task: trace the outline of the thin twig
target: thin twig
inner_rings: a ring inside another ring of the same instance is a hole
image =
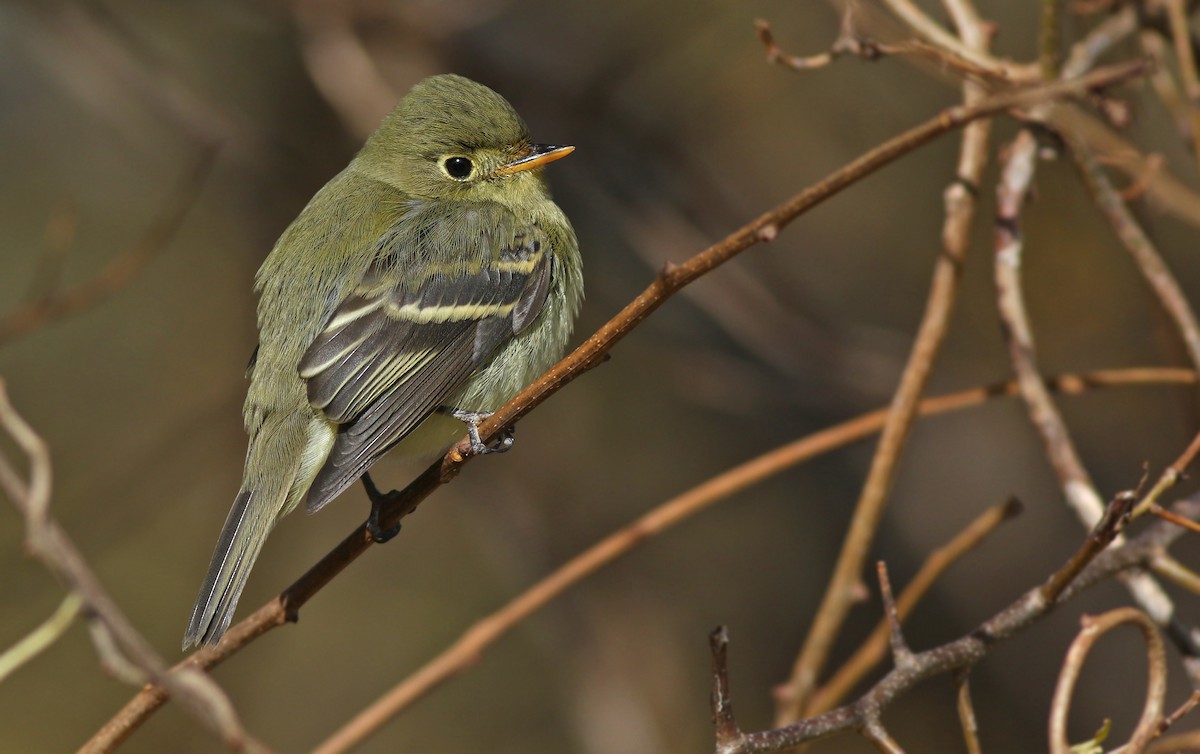
[[[969,671],[963,670],[955,673],[956,697],[956,707],[965,744],[968,754],[982,754],[982,748],[979,738],[977,721],[971,697],[969,679]]]
[[[1079,572],[1118,537],[1128,523],[1137,496],[1135,492],[1124,491],[1118,494],[1105,509],[1103,516],[1086,538],[1084,542],[1064,567],[1043,585],[1043,598],[1048,602],[1055,602],[1064,589],[1075,579]]]
[[[1183,88],[1184,98],[1190,118],[1193,151],[1196,159],[1200,161],[1200,76],[1197,71],[1197,67],[1186,0],[1164,0]]]
[[[1108,221],[1114,232],[1129,252],[1163,308],[1175,324],[1193,366],[1200,369],[1200,324],[1179,283],[1150,238],[1145,232],[1105,174],[1089,148],[1077,140],[1068,137],[1067,141],[1076,164],[1093,199]]]
[[[733,709],[730,689],[728,667],[728,649],[729,639],[726,627],[720,626],[709,635],[713,677],[711,700],[717,754],[722,754],[726,751],[735,751],[740,742],[742,734],[738,727]]]
[[[1183,527],[1195,533],[1200,533],[1200,525],[1188,519],[1180,517],[1166,509],[1163,508],[1156,503],[1152,503],[1149,509],[1152,514],[1162,519]]]
[[[901,593],[896,603],[898,614],[902,622],[914,610],[918,602],[948,568],[977,546],[1002,523],[1017,515],[1022,507],[1014,498],[987,509],[947,543],[929,554],[921,568]],[[825,712],[840,703],[852,691],[868,672],[885,657],[888,646],[889,627],[887,619],[881,620],[871,635],[825,684],[814,693],[804,713],[805,717]]]
[[[39,626],[7,650],[0,654],[0,682],[21,666],[27,663],[62,637],[78,616],[84,603],[76,593],[69,593],[51,616]]]
[[[1052,80],[1058,77],[1059,60],[1060,54],[1061,0],[1042,0],[1042,16],[1040,26],[1039,53],[1039,67],[1042,78],[1046,80]]]
[[[885,562],[880,560],[877,564],[877,573],[884,613],[884,619],[888,627],[889,645],[892,653],[894,664],[898,668],[911,666],[913,654],[904,637],[900,618],[896,606]]]
[[[1127,607],[1113,610],[1097,617],[1083,616],[1081,630],[1068,651],[1061,670],[1052,703],[1049,730],[1050,750],[1052,754],[1070,754],[1071,746],[1067,738],[1066,731],[1071,701],[1077,680],[1088,655],[1098,639],[1112,629],[1123,624],[1132,624],[1140,630],[1147,644],[1148,674],[1148,685],[1142,714],[1127,747],[1128,752],[1141,752],[1158,733],[1166,690],[1165,646],[1154,622],[1142,611]]]
[[[855,592],[877,531],[914,419],[916,406],[924,390],[949,327],[969,243],[975,214],[977,189],[987,163],[990,123],[980,120],[964,131],[955,178],[945,192],[945,218],[942,237],[942,253],[937,256],[923,318],[891,403],[891,411],[874,454],[836,564],[819,607],[787,681],[776,693],[776,726],[799,719],[807,706],[836,638],[855,600]],[[969,81],[964,86],[964,100],[968,108],[986,99],[985,89]],[[974,45],[986,47],[987,35],[981,32],[972,39]]]
[[[1039,75],[1037,66],[1016,64],[996,57],[983,50],[970,46],[937,23],[910,0],[882,0],[883,4],[887,7],[906,25],[932,44],[957,56],[981,68],[990,70],[1012,82],[1026,82],[1037,79]]]

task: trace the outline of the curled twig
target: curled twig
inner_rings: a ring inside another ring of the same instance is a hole
[[[1127,607],[1115,609],[1097,617],[1083,616],[1081,630],[1069,649],[1060,673],[1052,703],[1049,731],[1050,751],[1054,754],[1069,754],[1071,746],[1066,737],[1066,730],[1071,701],[1077,680],[1087,656],[1099,638],[1112,629],[1123,624],[1132,624],[1142,633],[1147,645],[1148,673],[1148,686],[1142,714],[1127,746],[1129,752],[1140,752],[1159,731],[1166,688],[1165,648],[1154,622],[1142,611]]]

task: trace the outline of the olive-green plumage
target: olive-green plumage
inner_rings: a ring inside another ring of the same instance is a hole
[[[535,145],[510,103],[486,87],[456,75],[430,77],[413,88],[370,138],[348,167],[320,190],[280,238],[257,274],[259,340],[243,415],[249,441],[242,486],[224,526],[184,638],[184,646],[217,642],[226,630],[253,563],[276,520],[303,502],[310,513],[324,506],[439,409],[486,413],[499,408],[562,355],[582,298],[581,262],[574,232],[542,181],[539,166],[568,153],[570,148]]]

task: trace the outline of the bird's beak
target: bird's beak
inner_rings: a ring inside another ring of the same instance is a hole
[[[537,168],[566,156],[574,151],[574,146],[533,145],[527,153],[512,162],[501,166],[495,171],[496,175],[509,175]]]

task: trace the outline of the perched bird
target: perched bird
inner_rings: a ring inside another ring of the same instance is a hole
[[[403,98],[344,171],[322,188],[281,236],[257,273],[259,344],[251,363],[244,418],[249,440],[242,485],[224,525],[182,644],[215,644],[226,631],[253,564],[276,520],[300,504],[314,513],[362,476],[372,501],[371,533],[381,540],[377,515],[382,497],[366,475],[373,463],[437,412],[466,421],[474,452],[487,452],[476,426],[561,357],[582,299],[581,261],[575,231],[549,194],[538,168],[571,152],[574,147],[534,144],[513,106],[491,89],[457,75],[438,75],[420,82]]]

